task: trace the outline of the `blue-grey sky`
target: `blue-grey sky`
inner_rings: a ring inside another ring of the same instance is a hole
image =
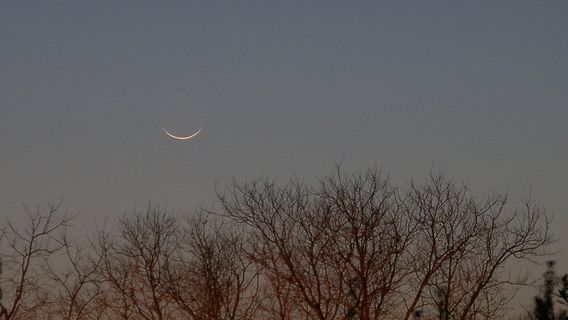
[[[63,200],[72,211],[80,210],[83,221],[116,216],[150,200],[177,210],[188,210],[214,199],[214,182],[222,183],[231,177],[248,177],[261,175],[318,177],[329,173],[333,165],[341,160],[346,171],[376,166],[402,184],[410,177],[423,178],[431,169],[468,182],[475,193],[508,192],[513,203],[531,193],[555,217],[553,228],[561,240],[560,247],[568,243],[563,233],[568,223],[566,200],[568,191],[568,1],[109,1],[3,1],[0,5],[0,216],[21,216],[21,205]],[[161,133],[161,125],[179,134],[189,134],[204,126],[197,139],[179,143]],[[568,268],[568,253],[559,254],[560,266]]]

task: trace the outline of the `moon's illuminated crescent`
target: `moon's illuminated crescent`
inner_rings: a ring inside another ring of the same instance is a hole
[[[162,130],[165,134],[174,139],[179,140],[188,140],[193,138],[197,136],[203,128],[203,127],[200,128],[194,133],[188,136],[177,136],[167,131],[166,129],[162,128]]]

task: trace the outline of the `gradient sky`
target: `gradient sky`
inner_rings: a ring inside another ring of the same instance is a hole
[[[190,211],[199,204],[213,202],[215,182],[222,184],[232,177],[255,177],[260,175],[318,177],[329,173],[333,165],[341,160],[347,172],[375,165],[402,185],[410,177],[423,178],[432,170],[469,183],[474,193],[508,192],[513,204],[530,193],[554,216],[553,228],[560,240],[559,247],[566,246],[568,182],[568,1],[514,1],[151,1],[2,1],[0,8],[0,216],[21,217],[23,203],[30,205],[63,199],[71,211],[80,211],[80,221],[101,221],[152,201],[176,210]],[[204,126],[197,139],[179,143],[161,133],[161,125],[179,134],[189,134]],[[568,269],[568,252],[556,256],[565,273]]]

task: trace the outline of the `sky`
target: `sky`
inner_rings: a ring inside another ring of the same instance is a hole
[[[433,170],[469,184],[473,194],[507,193],[513,205],[530,194],[554,217],[552,228],[559,239],[556,248],[566,247],[568,180],[568,1],[505,1],[1,1],[0,12],[0,216],[18,220],[23,214],[22,204],[32,206],[63,200],[66,208],[79,214],[78,227],[90,228],[108,218],[114,218],[152,202],[177,211],[191,212],[198,206],[215,202],[215,189],[232,179],[269,175],[285,179],[294,175],[310,179],[325,176],[340,161],[346,173],[375,166],[403,187],[411,177],[421,180]],[[204,128],[195,139],[180,142],[163,135],[162,127],[183,136]],[[560,271],[568,272],[568,251],[555,256]]]

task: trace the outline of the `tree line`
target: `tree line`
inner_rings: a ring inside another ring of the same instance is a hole
[[[546,254],[546,246],[553,241],[545,211],[529,199],[519,208],[510,208],[504,194],[474,195],[465,185],[439,175],[432,175],[422,182],[411,180],[404,186],[397,186],[374,169],[348,175],[337,169],[313,184],[297,178],[286,181],[265,177],[246,180],[234,180],[219,190],[217,205],[186,216],[173,214],[157,205],[123,215],[109,227],[94,231],[87,241],[78,241],[69,236],[74,218],[59,205],[25,209],[27,216],[24,224],[5,223],[1,230],[0,319],[315,319],[461,319],[497,319],[505,314],[516,287],[527,284],[528,278],[515,268],[519,262],[532,260]]]

